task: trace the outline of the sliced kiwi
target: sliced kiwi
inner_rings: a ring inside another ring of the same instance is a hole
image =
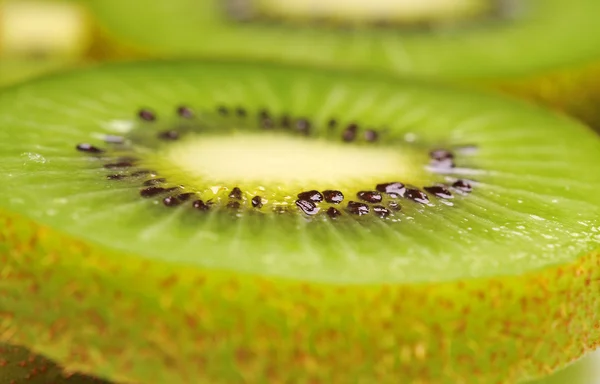
[[[201,55],[232,58],[255,58],[316,66],[364,70],[394,74],[467,81],[482,84],[539,100],[568,110],[590,122],[597,122],[600,128],[600,115],[595,107],[600,100],[600,88],[589,85],[598,83],[600,54],[600,26],[597,22],[600,6],[597,0],[577,0],[570,2],[559,0],[377,0],[372,1],[266,0],[157,0],[149,7],[144,0],[98,0],[89,2],[107,36],[124,47],[137,47],[139,52],[168,55]]]
[[[90,48],[92,39],[91,34],[91,24],[86,9],[75,1],[25,0],[0,0],[0,86],[5,86],[22,81],[38,75],[52,72],[61,69],[80,65]]]
[[[73,0],[0,0],[0,56],[10,57],[15,56],[22,57],[33,56],[40,57],[44,56],[77,57],[85,53],[91,43],[91,34],[89,17],[85,8]]]
[[[0,92],[0,169],[4,187],[0,188],[0,341],[26,346],[57,361],[69,371],[90,373],[116,381],[143,383],[254,382],[439,382],[511,382],[540,377],[564,366],[597,346],[600,221],[600,138],[579,123],[525,103],[418,82],[265,65],[216,62],[163,62],[109,65],[26,83]]]

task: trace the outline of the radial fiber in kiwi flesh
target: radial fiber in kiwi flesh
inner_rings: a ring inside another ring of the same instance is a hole
[[[358,3],[359,15],[367,15],[366,20],[357,20],[347,2],[321,2],[319,7],[313,6],[313,14],[301,11],[302,5],[309,7],[312,1],[246,0],[161,0],[148,7],[144,1],[101,0],[91,2],[91,6],[107,36],[113,36],[114,44],[136,49],[141,53],[221,57],[254,58],[325,67],[347,68],[394,74],[467,81],[476,84],[482,84],[541,101],[565,109],[590,122],[600,123],[596,106],[600,97],[598,83],[598,64],[600,57],[600,26],[596,21],[600,6],[597,0],[577,0],[570,2],[559,0],[453,0],[426,5],[428,12],[414,23],[409,19],[417,5],[428,3],[421,0],[410,2],[379,1]],[[458,16],[447,11],[449,3],[456,3],[452,9],[463,9]],[[373,9],[380,11],[375,19],[371,18]]]
[[[183,62],[116,65],[58,76],[13,87],[0,95],[1,242],[0,337],[47,355],[71,370],[93,373],[115,380],[156,383],[249,381],[378,382],[512,382],[549,373],[597,346],[600,221],[600,140],[593,132],[571,120],[519,102],[413,82],[259,65]]]

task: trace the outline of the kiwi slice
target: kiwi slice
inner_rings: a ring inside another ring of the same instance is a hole
[[[559,0],[383,0],[368,1],[272,0],[157,0],[151,8],[142,0],[100,0],[89,2],[106,34],[117,46],[136,47],[138,52],[155,55],[204,55],[209,57],[252,58],[324,67],[341,68],[471,82],[535,99],[565,109],[590,122],[600,123],[600,115],[595,107],[600,99],[597,84],[600,53],[600,28],[596,15],[600,14],[600,3],[595,0],[577,0],[570,2]]]
[[[23,0],[0,0],[0,86],[5,86],[22,81],[40,75],[81,64],[82,58],[87,55],[91,42],[91,24],[86,9],[75,1]]]
[[[526,103],[419,82],[267,65],[188,61],[113,64],[25,83],[0,92],[0,171],[5,181],[0,191],[1,341],[28,347],[57,361],[69,371],[90,373],[116,381],[147,383],[202,382],[399,382],[510,382],[533,379],[561,368],[597,346],[600,221],[600,138],[581,124]]]

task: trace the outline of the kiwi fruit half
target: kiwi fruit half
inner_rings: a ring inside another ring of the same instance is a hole
[[[0,0],[0,86],[5,86],[64,68],[80,65],[91,49],[92,39],[91,23],[86,8],[74,1],[26,0]]]
[[[541,101],[569,111],[589,122],[600,123],[600,115],[595,107],[600,99],[600,27],[596,17],[600,12],[600,3],[595,0],[465,0],[339,1],[299,0],[157,0],[149,7],[144,0],[91,0],[90,4],[107,38],[122,47],[153,55],[202,55],[210,57],[250,58],[324,67],[340,68],[460,81],[487,86]]]
[[[45,78],[5,89],[0,95],[0,173],[4,179],[0,193],[0,341],[29,348],[58,362],[71,372],[85,372],[116,381],[139,383],[258,382],[478,383],[522,381],[549,374],[596,348],[598,341],[600,210],[600,137],[573,120],[520,101],[421,82],[258,64],[183,61],[115,64]]]

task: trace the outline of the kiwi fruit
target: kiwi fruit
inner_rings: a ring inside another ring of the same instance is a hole
[[[152,56],[196,56],[271,60],[306,65],[440,79],[487,87],[537,100],[568,111],[600,128],[600,115],[595,107],[600,100],[600,26],[595,18],[600,12],[600,3],[595,0],[577,0],[570,2],[559,0],[444,0],[371,1],[267,0],[158,0],[150,7],[142,0],[91,0],[89,4],[104,33],[104,37],[116,46]]]
[[[123,383],[273,382],[366,383],[513,383],[542,377],[569,364],[598,346],[600,207],[600,137],[574,120],[520,101],[413,80],[394,80],[376,75],[361,76],[275,65],[211,61],[165,61],[112,64],[53,76],[7,88],[0,95],[0,173],[4,179],[0,194],[0,342],[24,346],[57,362],[69,372],[80,372]]]
[[[80,65],[91,49],[92,39],[91,23],[86,8],[74,1],[24,0],[0,0],[0,86],[5,86],[22,81],[40,75],[75,66]]]

